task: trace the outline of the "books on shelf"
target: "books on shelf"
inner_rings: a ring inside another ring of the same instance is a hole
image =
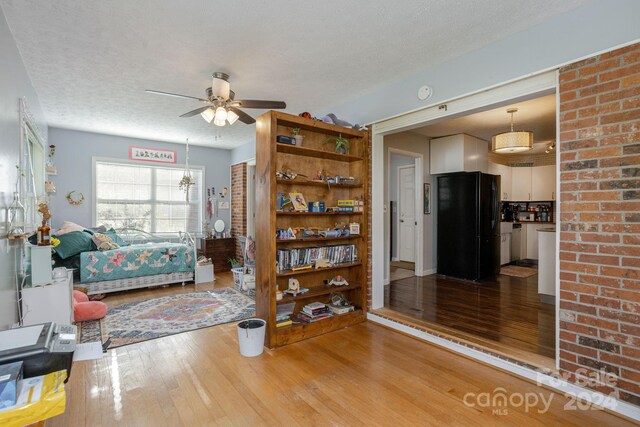
[[[302,288],[302,287],[296,290],[292,289],[287,289],[282,292],[285,294],[287,294],[295,297],[296,296],[307,292],[310,290],[307,288]]]
[[[303,322],[310,323],[324,319],[334,316],[327,305],[323,303],[317,302],[313,302],[304,306],[301,311],[296,314],[296,317]]]
[[[345,306],[340,306],[328,305],[329,310],[334,314],[338,315],[343,314],[354,311],[355,309],[353,305]]]
[[[325,259],[334,265],[353,263],[357,261],[357,246],[353,244],[339,245],[317,247],[278,249],[276,252],[277,272],[280,273],[287,271],[294,271],[305,266],[310,265],[318,259]]]

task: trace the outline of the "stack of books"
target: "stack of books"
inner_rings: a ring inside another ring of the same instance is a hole
[[[323,319],[328,318],[333,316],[333,314],[327,305],[323,303],[317,302],[313,302],[308,304],[303,307],[302,311],[298,312],[297,315],[298,319],[304,322],[309,323],[315,322]]]

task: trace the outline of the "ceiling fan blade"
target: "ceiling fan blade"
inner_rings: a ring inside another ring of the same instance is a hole
[[[255,123],[256,120],[246,113],[239,109],[235,107],[229,106],[231,107],[228,107],[229,110],[234,112],[235,113],[239,116],[238,119],[242,122],[246,124],[251,124]]]
[[[208,100],[200,98],[184,95],[165,92],[153,90],[145,90],[145,92],[150,93],[169,96],[182,98],[193,99],[198,100],[202,102],[209,102]]]
[[[286,103],[282,101],[255,100],[235,100],[231,102],[231,106],[246,108],[274,109],[282,109],[286,108]]]
[[[206,107],[201,107],[183,114],[178,117],[191,117],[201,113],[206,110],[212,107],[208,106],[204,106]]]

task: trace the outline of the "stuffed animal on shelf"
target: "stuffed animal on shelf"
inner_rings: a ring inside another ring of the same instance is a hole
[[[349,284],[347,280],[342,276],[340,275],[336,275],[338,276],[334,276],[328,284],[330,285],[337,286],[348,286]]]

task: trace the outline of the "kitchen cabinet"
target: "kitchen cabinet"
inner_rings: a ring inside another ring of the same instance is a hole
[[[512,168],[508,166],[491,162],[488,162],[488,174],[499,175],[501,178],[501,201],[509,201],[514,200],[512,197]]]
[[[538,229],[549,228],[549,224],[527,224],[522,226],[526,229],[526,258],[531,259],[538,260],[538,235],[539,237]]]
[[[500,227],[501,239],[500,260],[500,264],[503,265],[508,264],[511,260],[511,233],[513,229],[513,223],[509,222],[501,222]]]
[[[532,178],[531,183],[531,200],[538,201],[555,200],[556,169],[555,165],[549,165],[545,166],[533,167],[531,175]]]
[[[556,288],[555,284],[556,276],[556,234],[554,228],[547,227],[538,230],[539,237],[538,260],[539,258],[538,269],[538,291],[541,302],[545,303],[554,304],[555,302]]]
[[[487,164],[488,144],[487,142],[465,134],[459,134],[446,137],[432,139],[430,142],[430,172],[432,175],[445,173],[458,172],[475,172],[473,171],[487,172]]]
[[[532,168],[530,167],[513,167],[512,170],[512,200],[517,201],[527,201],[531,200]]]

